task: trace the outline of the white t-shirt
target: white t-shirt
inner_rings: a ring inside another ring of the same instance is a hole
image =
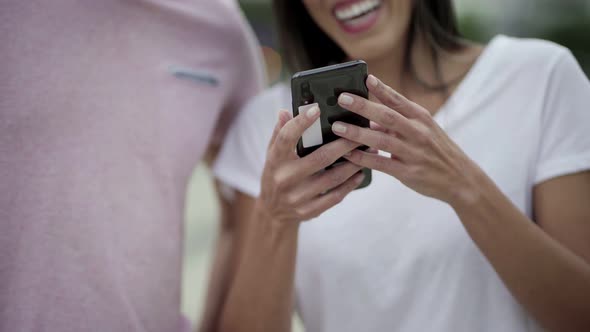
[[[308,331],[381,331],[516,332],[541,330],[530,315],[520,306],[466,232],[454,211],[445,203],[416,193],[388,175],[376,171],[370,187],[352,193],[340,204],[314,220],[303,224],[300,230],[296,275],[297,308]],[[485,171],[520,210],[531,218],[532,186],[554,177],[590,169],[590,83],[571,54],[567,49],[545,41],[520,39],[498,36],[492,40],[455,93],[436,114],[435,119],[455,142]],[[233,126],[214,169],[216,176],[231,187],[253,196],[258,196],[267,145],[277,118],[276,114],[280,108],[290,109],[289,87],[281,83],[250,102]]]

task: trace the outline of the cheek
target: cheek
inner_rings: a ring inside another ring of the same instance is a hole
[[[398,11],[405,12],[409,11],[414,5],[416,1],[412,0],[385,0],[389,2],[390,8],[394,8],[393,9]]]
[[[302,0],[303,4],[306,8],[308,12],[312,17],[317,15],[320,11],[322,6],[323,1],[319,0]],[[297,1],[295,0],[288,0],[291,1]]]
[[[412,13],[415,1],[411,0],[389,0],[388,2],[390,12],[389,13],[389,19],[395,21],[393,25],[404,27],[409,23]]]
[[[322,30],[333,38],[333,33],[336,27],[336,22],[333,20],[331,11],[328,5],[325,1],[321,0],[304,0],[303,3],[307,11],[314,21],[320,28]],[[296,0],[289,0],[294,1]]]
[[[326,8],[327,8],[324,2],[325,1],[317,0],[303,0],[303,4],[307,11],[313,18],[325,16],[327,12]],[[291,1],[297,1],[295,0],[288,0]]]

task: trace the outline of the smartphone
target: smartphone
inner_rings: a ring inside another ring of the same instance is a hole
[[[305,131],[297,146],[297,152],[300,157],[308,155],[323,145],[331,142],[339,138],[331,129],[333,122],[338,121],[349,123],[362,127],[369,127],[370,121],[364,117],[340,107],[337,101],[340,94],[345,92],[368,98],[368,90],[365,84],[367,76],[367,64],[363,61],[358,60],[329,66],[296,73],[291,80],[292,106],[294,117],[317,105],[320,109],[320,117],[314,124]],[[372,174],[370,169],[362,169],[365,177],[362,183],[357,189],[367,187],[371,182]],[[340,157],[331,167],[346,160]],[[367,146],[359,147],[359,149],[366,150]]]

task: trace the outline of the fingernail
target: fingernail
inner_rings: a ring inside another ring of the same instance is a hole
[[[316,115],[320,112],[319,107],[315,106],[311,108],[306,112],[306,116],[311,119],[312,118],[316,117]]]
[[[355,183],[359,184],[363,181],[365,176],[364,173],[359,173],[359,174],[355,180]]]
[[[277,121],[283,121],[287,120],[288,122],[289,115],[288,111],[284,110],[280,110],[277,116]]]
[[[346,133],[347,127],[344,125],[340,123],[337,122],[332,125],[332,130],[337,133],[342,133],[340,134]]]
[[[350,157],[352,155],[352,151],[350,151],[344,154],[345,157]]]
[[[377,87],[378,83],[378,79],[374,76],[373,75],[369,75],[367,79],[367,84],[368,86],[373,88]]]
[[[353,98],[350,96],[346,94],[341,94],[339,97],[339,103],[342,105],[347,105],[347,106],[352,104],[353,102]]]

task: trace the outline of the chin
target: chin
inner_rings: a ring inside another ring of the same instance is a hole
[[[361,39],[353,44],[340,44],[340,46],[350,59],[361,59],[370,62],[374,60],[382,59],[385,57],[392,56],[397,53],[398,50],[404,50],[404,45],[402,45],[402,38],[393,39],[390,35],[385,36],[375,36],[372,38]]]
[[[366,61],[397,55],[395,51],[404,49],[405,34],[409,25],[413,0],[307,0],[303,1],[314,20],[329,37],[336,42],[348,57],[352,59],[362,59]]]

